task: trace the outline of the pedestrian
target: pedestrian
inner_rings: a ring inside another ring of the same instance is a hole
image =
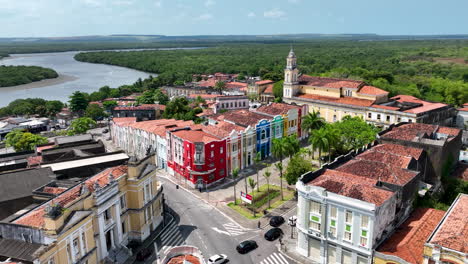
[[[261,222],[259,220],[258,222],[258,228],[260,229],[261,226]]]

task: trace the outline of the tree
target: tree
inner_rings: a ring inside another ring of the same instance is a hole
[[[70,125],[70,129],[68,133],[68,135],[82,134],[86,133],[89,129],[94,128],[96,125],[96,121],[88,117],[80,117],[82,118],[78,118],[72,121]]]
[[[283,80],[274,83],[273,88],[273,93],[275,98],[277,99],[279,98],[280,100],[283,96]]]
[[[104,101],[103,104],[104,108],[108,111],[112,111],[113,108],[117,106],[118,106],[118,105],[117,101],[113,100],[109,100],[111,101]]]
[[[83,93],[79,91],[75,91],[70,97],[69,95],[70,100],[69,101],[69,105],[70,109],[74,112],[83,113],[87,107],[89,102],[86,93]]]
[[[285,154],[289,156],[290,158],[300,150],[300,145],[296,135],[292,135],[285,138],[284,137],[285,143],[285,150],[286,150]]]
[[[284,200],[282,183],[283,175],[283,164],[280,162],[276,163],[275,164],[276,169],[281,173],[279,175],[280,179],[280,188],[281,200]]]
[[[286,180],[289,185],[294,184],[296,183],[300,176],[307,172],[311,171],[313,168],[310,162],[307,162],[301,154],[297,153],[290,159],[290,160],[287,167],[285,175]]]
[[[252,208],[254,216],[255,218],[256,212],[256,211],[254,207],[254,203],[255,199],[254,189],[257,184],[254,180],[253,178],[249,177],[248,179],[249,185],[252,191]]]
[[[226,88],[226,83],[222,81],[217,81],[219,82],[216,82],[214,89],[220,94],[222,94],[222,93]]]
[[[198,119],[195,112],[195,109],[192,109],[189,105],[189,101],[184,97],[178,97],[170,101],[166,106],[166,108],[163,114],[163,117],[168,119],[173,118],[179,120],[193,120],[197,121]]]
[[[85,116],[93,119],[94,120],[99,120],[106,116],[107,116],[103,108],[98,105],[93,103],[94,104],[89,104],[85,112]]]
[[[206,100],[204,100],[201,96],[197,96],[195,100],[195,103],[197,103],[197,105],[202,104],[206,104]]]
[[[154,92],[150,90],[146,90],[142,95],[137,97],[137,103],[140,104],[154,104]]]
[[[263,176],[264,176],[267,182],[267,190],[268,204],[268,208],[270,208],[271,207],[270,202],[270,198],[269,193],[270,195],[269,183],[269,179],[271,175],[271,173],[267,167],[266,171],[265,171]]]
[[[331,162],[332,150],[331,152],[332,147],[336,147],[339,141],[339,131],[332,126],[325,126],[326,135],[325,135],[328,141],[328,147],[329,163]]]
[[[257,177],[257,182],[259,182],[259,167],[263,164],[261,163],[262,159],[261,156],[261,152],[257,152],[255,157],[254,157],[253,161],[255,165]],[[258,186],[257,185],[257,190],[260,191]]]
[[[169,97],[165,94],[159,89],[156,89],[154,93],[154,101],[160,103],[158,104],[166,105],[169,101]]]
[[[302,127],[310,133],[311,132],[322,127],[326,124],[324,119],[323,118],[319,116],[319,112],[312,111],[305,116],[303,121],[302,123]]]
[[[239,172],[239,168],[235,168],[232,172],[232,175],[234,183],[234,204],[237,204],[236,195],[236,184],[235,180],[238,176]]]
[[[321,159],[320,159],[322,151],[329,149],[329,141],[327,136],[327,132],[328,133],[326,128],[322,127],[322,128],[312,131],[309,140],[312,146],[313,150],[318,149],[319,153],[319,160],[321,166]]]
[[[6,146],[11,147],[13,147],[16,152],[25,151],[29,151],[34,150],[34,148],[38,145],[48,143],[48,139],[39,135],[33,134],[29,132],[24,132],[20,130],[15,130],[11,132],[9,132],[6,136]]]
[[[55,100],[51,100],[53,101],[47,101],[45,107],[46,107],[46,111],[48,116],[54,116],[61,111],[64,106],[64,105],[61,101]]]
[[[242,72],[238,74],[237,79],[238,80],[245,80],[246,79],[244,74]],[[468,75],[467,78],[468,80]]]
[[[337,130],[339,134],[340,140],[337,145],[339,153],[346,153],[351,150],[360,148],[374,141],[379,130],[379,129],[372,125],[367,123],[359,117],[355,117],[345,116],[341,121],[333,123],[333,127]]]

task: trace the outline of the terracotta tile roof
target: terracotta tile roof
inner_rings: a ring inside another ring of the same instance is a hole
[[[374,104],[370,107],[383,109],[390,110],[398,111],[401,108],[397,107],[388,106],[382,105]]]
[[[375,146],[370,150],[377,152],[386,152],[396,154],[401,156],[405,156],[408,155],[412,157],[417,160],[419,160],[421,156],[423,151],[422,149],[405,146],[401,145],[393,144],[389,144],[385,143],[387,144],[380,144]]]
[[[429,136],[433,133],[441,133],[446,134],[450,136],[457,136],[461,131],[460,129],[445,127],[434,125],[418,123],[411,123],[391,128],[392,130],[382,135],[383,138],[390,138],[403,140],[410,141],[419,135],[425,134]]]
[[[442,218],[445,213],[444,211],[428,208],[417,208],[411,215],[401,226],[397,228],[395,233],[391,237],[378,247],[377,251],[384,254],[397,256],[409,263],[422,263],[424,245],[427,240]]]
[[[199,264],[201,263],[199,258],[192,255],[180,255],[182,256],[177,256],[170,259],[167,263],[168,264],[185,264],[189,263],[194,264]]]
[[[312,94],[302,94],[297,96],[297,97],[307,99],[318,100],[328,102],[341,104],[346,105],[351,105],[364,107],[368,107],[372,105],[375,101],[373,100],[369,100],[350,97],[338,97],[340,98],[335,97],[323,96]]]
[[[465,108],[459,108],[458,111],[468,112],[468,107],[463,107]]]
[[[127,126],[133,123],[135,123],[137,122],[137,118],[135,117],[116,117],[111,120],[117,125],[120,126]]]
[[[209,143],[214,141],[218,141],[221,139],[220,138],[202,131],[198,130],[181,130],[173,132],[173,135],[178,137],[184,140],[189,141],[193,143],[198,142]]]
[[[45,188],[44,186],[43,192],[46,193],[54,194],[58,194],[62,193],[67,190],[67,188],[61,187],[52,187],[46,186]]]
[[[199,86],[202,87],[214,87],[216,84],[217,80],[216,80],[212,78],[211,79],[207,79],[209,80],[199,82]]]
[[[468,194],[461,194],[454,202],[449,210],[444,217],[441,223],[433,235],[428,242],[434,244],[457,251],[466,254],[468,253]]]
[[[37,153],[41,153],[43,150],[50,149],[55,147],[55,144],[50,144],[52,145],[48,145],[40,146],[36,147],[36,151]]]
[[[217,121],[217,125],[212,125],[202,126],[201,129],[205,132],[209,134],[211,134],[220,138],[225,138],[229,136],[232,132],[234,130],[239,132],[245,130],[245,128],[228,122],[222,121]]]
[[[269,86],[268,84],[263,92],[263,94],[273,94],[273,84],[269,84]]]
[[[261,81],[256,81],[255,84],[260,85],[264,85],[274,83],[272,80],[263,80]]]
[[[265,119],[269,120],[271,118],[267,116],[260,113],[250,111],[241,109],[242,110],[234,110],[223,113],[217,114],[213,116],[210,117],[210,119],[221,121],[225,121],[224,120],[232,122],[245,127],[250,126],[254,127],[260,120]]]
[[[456,168],[452,174],[452,176],[463,180],[466,181],[468,181],[468,164],[463,163],[459,162]]]
[[[207,109],[203,109],[203,112],[196,115],[199,117],[208,116],[214,115],[214,110],[211,108],[205,108]]]
[[[376,180],[334,170],[327,169],[324,173],[315,179],[308,183],[308,185],[318,186],[324,188],[328,191],[351,198],[375,204],[379,206],[392,197],[394,193],[390,191],[379,188],[375,186],[377,182]]]
[[[402,103],[405,102],[415,103],[422,104],[422,106],[413,108],[403,111],[404,112],[417,114],[422,113],[440,108],[442,108],[448,106],[447,104],[440,103],[436,103],[425,101],[415,97],[407,95],[398,95],[391,98],[391,99]]]
[[[42,156],[30,156],[32,157],[28,157],[27,160],[28,166],[33,166],[38,165],[42,163]]]
[[[372,86],[364,85],[366,86],[364,86],[358,90],[359,95],[360,94],[373,95],[387,95],[390,93],[379,88]]]
[[[299,82],[304,85],[319,87],[334,88],[340,88],[344,87],[349,88],[358,88],[365,84],[363,83],[365,82],[355,80],[345,79],[334,78],[320,77],[305,75],[301,75],[299,78]]]
[[[237,82],[227,82],[226,84],[226,88],[228,89],[241,88],[245,88],[249,85],[247,83]]]
[[[408,156],[403,156],[396,154],[386,152],[374,151],[371,149],[369,150],[364,152],[357,156],[355,159],[359,160],[363,160],[374,161],[383,163],[402,168],[408,168],[409,165],[412,159],[412,157]]]
[[[258,108],[257,109],[256,111],[264,113],[271,115],[283,115],[287,114],[289,110],[294,109],[301,109],[301,107],[299,106],[282,103],[271,103],[268,105],[263,105]]]
[[[403,186],[416,177],[418,173],[413,171],[407,170],[378,161],[362,160],[357,159],[353,159],[340,166],[335,170],[357,175],[363,177],[367,177],[372,179],[397,185]]]
[[[46,206],[50,205],[57,204],[65,208],[73,202],[80,198],[81,194],[81,190],[84,185],[88,187],[91,192],[94,190],[94,183],[96,182],[102,187],[109,183],[109,179],[108,175],[111,173],[116,178],[121,176],[127,172],[128,167],[125,165],[120,165],[122,166],[113,167],[106,170],[90,178],[84,182],[62,193],[61,194],[27,213],[14,221],[13,223],[28,226],[39,228],[44,228],[45,219],[44,221],[46,212],[45,211]]]

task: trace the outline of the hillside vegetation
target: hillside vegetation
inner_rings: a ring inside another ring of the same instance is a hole
[[[468,40],[429,40],[425,41],[310,41],[294,43],[294,49],[298,58],[298,64],[301,72],[306,74],[365,80],[369,83],[389,91],[391,95],[402,94],[410,94],[427,100],[444,102],[459,105],[468,101],[468,67],[462,64],[450,63],[439,63],[436,58],[447,58],[468,59]],[[158,78],[162,84],[168,85],[182,81],[191,81],[192,74],[221,72],[232,73],[243,73],[247,75],[257,75],[277,81],[282,79],[286,56],[290,48],[290,44],[278,43],[221,43],[217,46],[204,49],[190,50],[141,51],[121,52],[95,52],[79,53],[74,57],[79,61],[117,65],[160,74]]]
[[[4,87],[20,85],[42,80],[44,79],[57,78],[58,76],[57,72],[52,69],[34,66],[0,66],[0,87]]]

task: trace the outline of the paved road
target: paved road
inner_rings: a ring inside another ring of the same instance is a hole
[[[229,258],[231,264],[283,264],[294,263],[278,251],[276,246],[279,241],[271,242],[264,240],[263,235],[267,230],[255,229],[256,230],[245,229],[238,225],[213,207],[205,203],[190,193],[182,189],[176,189],[174,184],[163,178],[161,180],[165,185],[164,190],[167,204],[173,211],[176,217],[175,222],[171,224],[157,240],[160,255],[162,260],[166,251],[173,246],[186,244],[198,247],[206,258],[216,254],[226,254]],[[235,247],[242,241],[248,239],[252,239],[257,241],[259,248],[245,255],[241,255],[236,252]],[[155,260],[154,255],[151,261]],[[288,228],[286,225],[282,228]]]

